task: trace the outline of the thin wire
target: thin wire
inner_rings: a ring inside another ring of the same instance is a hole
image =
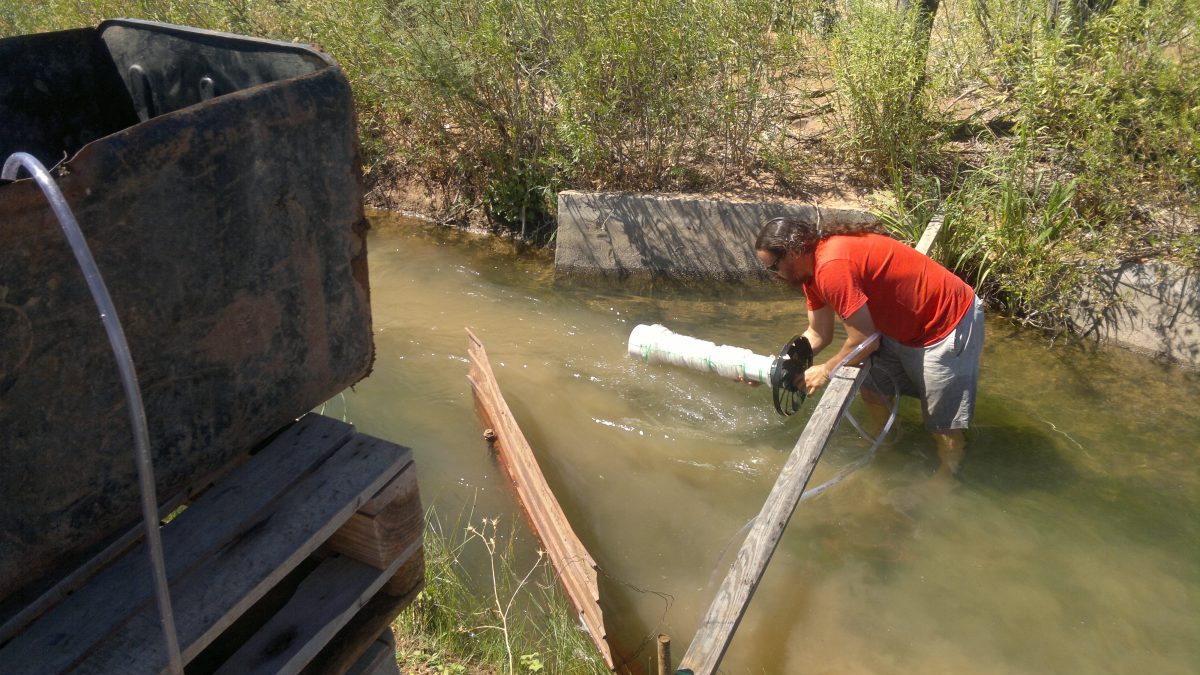
[[[672,595],[664,592],[651,590],[642,588],[614,576],[597,565],[596,570],[599,574],[616,583],[642,594],[655,595],[664,601],[664,607],[657,626],[640,641],[629,656],[614,664],[614,672],[619,672],[621,668],[635,661],[648,644],[657,637],[666,622],[666,618],[673,603],[674,599]]]
[[[0,176],[3,180],[15,180],[21,166],[31,174],[50,204],[71,247],[99,311],[122,378],[134,438],[135,456],[141,490],[141,506],[157,601],[165,639],[170,670],[176,675],[183,675],[183,666],[170,599],[158,522],[157,499],[145,412],[136,372],[125,335],[110,295],[84,237],[62,193],[42,163],[30,154],[18,151],[5,160]]]

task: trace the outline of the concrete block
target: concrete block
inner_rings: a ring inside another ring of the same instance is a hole
[[[811,216],[817,208],[823,222],[873,222],[876,218],[865,211],[795,203],[733,202],[682,196],[675,197],[632,193],[598,193],[566,191],[559,194],[555,266],[557,273],[571,275],[595,275],[622,278],[631,276],[732,279],[766,276],[754,255],[753,241],[762,223],[769,218],[781,216]]]
[[[1098,285],[1087,292],[1073,312],[1078,332],[1103,342],[1113,343],[1192,368],[1200,368],[1200,272],[1168,263],[1155,262],[1139,264],[1129,263],[1101,276]]]

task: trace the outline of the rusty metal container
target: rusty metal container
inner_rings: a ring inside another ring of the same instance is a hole
[[[194,488],[296,418],[367,375],[373,359],[361,186],[353,103],[346,77],[330,58],[308,47],[146,22],[115,19],[94,28],[0,39],[0,161],[19,150],[32,154],[51,168],[91,247],[124,325],[145,398],[159,497]],[[0,622],[86,557],[138,522],[138,493],[132,439],[121,384],[108,342],[81,273],[45,199],[32,179],[0,184]]]

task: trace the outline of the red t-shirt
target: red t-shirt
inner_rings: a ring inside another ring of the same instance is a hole
[[[829,305],[843,320],[867,303],[875,326],[882,333],[907,346],[929,346],[947,336],[971,307],[974,299],[974,291],[970,286],[936,262],[907,245],[884,235],[869,234],[858,236],[832,236],[821,241],[814,252],[814,276],[803,286],[810,311]]]

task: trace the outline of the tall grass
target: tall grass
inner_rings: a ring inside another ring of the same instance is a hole
[[[935,110],[931,104],[932,89],[925,86],[927,44],[913,37],[919,30],[920,17],[916,11],[899,12],[891,4],[872,0],[849,0],[842,11],[844,18],[833,28],[829,44],[830,64],[836,87],[834,102],[835,137],[841,151],[859,163],[873,168],[881,175],[923,169],[936,159],[939,152],[934,140],[937,129],[933,117]]]
[[[425,537],[426,587],[394,623],[401,650],[400,659],[405,666],[444,672],[560,673],[575,675],[607,673],[607,668],[562,595],[548,560],[539,550],[534,560],[525,562],[514,547],[515,527],[502,532],[498,519],[466,517],[468,522],[445,528],[435,512],[429,512]],[[469,565],[468,560],[485,560],[483,567]]]
[[[1041,328],[1056,330],[1067,324],[1070,306],[1084,280],[1080,272],[1078,249],[1069,235],[1081,225],[1081,219],[1072,205],[1076,190],[1075,181],[1060,182],[1032,166],[1026,155],[1019,153],[971,173],[962,187],[947,203],[945,227],[947,235],[939,244],[937,255],[951,268],[972,281],[981,294],[1001,303],[1009,315]]]
[[[1200,194],[1200,77],[1200,45],[1197,41],[1197,3],[1168,0],[1160,3],[1116,2],[1109,11],[1092,16],[1084,31],[1049,31],[1036,42],[1027,61],[1014,67],[1015,93],[1021,103],[1020,123],[1027,134],[1055,153],[1062,170],[1078,176],[1080,208],[1102,219],[1119,219],[1134,215],[1137,205],[1110,197],[1114,192],[1147,196],[1184,191],[1194,198]]]

